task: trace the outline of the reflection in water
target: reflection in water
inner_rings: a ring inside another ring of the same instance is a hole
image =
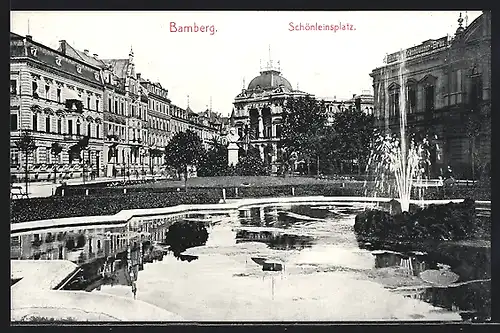
[[[417,288],[407,296],[418,299],[439,307],[454,311],[463,311],[477,313],[486,318],[491,317],[491,281],[484,281],[484,279],[491,279],[491,262],[490,251],[483,247],[465,247],[461,245],[449,245],[438,253],[420,254],[419,255],[398,253],[388,251],[374,253],[376,268],[398,267],[406,270],[409,275],[417,276],[428,270],[450,270],[459,276],[459,280],[447,287],[443,286],[424,288]],[[443,264],[437,260],[443,260]]]
[[[176,257],[177,257],[188,248],[205,245],[208,239],[208,232],[205,224],[197,221],[187,220],[176,222],[170,226],[166,235],[165,243],[170,246],[170,251],[171,249]]]
[[[278,250],[292,250],[290,249],[298,250],[303,249],[307,247],[311,247],[313,240],[313,238],[309,236],[298,235],[292,234],[284,234],[279,231],[255,231],[242,229],[237,231],[236,236],[236,243],[247,242],[262,242],[268,245],[270,248]]]
[[[230,271],[232,280],[225,281],[223,291],[207,295],[214,304],[226,304],[217,298],[227,294],[226,289],[242,280],[258,278],[263,285],[254,284],[252,288],[265,288],[273,301],[290,293],[289,302],[296,304],[302,300],[313,302],[320,299],[333,287],[329,284],[330,278],[344,278],[342,274],[358,274],[363,279],[373,279],[369,272],[398,270],[397,279],[405,274],[420,284],[394,288],[394,294],[413,298],[447,310],[478,314],[484,317],[491,316],[490,282],[468,282],[491,277],[491,256],[489,247],[470,244],[444,244],[422,248],[400,245],[390,246],[374,243],[358,243],[352,227],[355,212],[359,210],[359,205],[351,207],[344,203],[340,205],[299,205],[286,207],[272,206],[252,207],[240,210],[233,217],[202,214],[178,214],[169,216],[133,218],[125,227],[110,226],[70,229],[57,229],[11,237],[11,259],[69,260],[79,265],[79,270],[62,282],[55,289],[91,291],[105,285],[127,285],[136,293],[141,273],[147,280],[149,268],[154,272],[159,267],[179,272],[178,278],[187,276],[192,278],[198,274],[219,277],[221,272]],[[429,287],[427,283],[418,278],[423,271],[443,269],[443,264],[459,276],[459,280],[447,287]],[[327,288],[312,295],[300,293],[297,286],[305,288],[314,274],[332,274],[320,281],[316,280],[308,287]],[[191,247],[198,247],[202,250],[213,251],[212,255],[194,253],[189,255],[182,252]],[[242,306],[246,309],[254,297],[249,293],[239,298],[247,298]],[[157,290],[151,294],[158,297],[165,290]]]

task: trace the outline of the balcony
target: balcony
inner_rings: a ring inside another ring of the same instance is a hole
[[[115,142],[121,141],[120,138],[121,137],[117,134],[112,133],[110,134],[109,134],[105,137],[110,141],[117,141]]]
[[[63,140],[66,141],[79,141],[85,137],[83,135],[75,134],[64,134],[63,136]]]
[[[140,138],[137,139],[135,138],[131,139],[129,141],[130,144],[141,145],[143,144],[143,140]]]

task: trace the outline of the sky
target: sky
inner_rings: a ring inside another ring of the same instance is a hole
[[[235,96],[259,74],[260,64],[265,65],[271,57],[275,64],[279,60],[283,76],[296,88],[320,97],[349,98],[366,90],[372,91],[372,82],[369,75],[372,70],[383,65],[383,59],[386,54],[417,45],[427,40],[454,34],[458,26],[459,11],[424,12],[420,11],[323,12],[255,11],[184,12],[180,11],[117,11],[113,12],[97,11],[65,11],[21,12],[12,11],[11,16],[11,32],[22,35],[31,34],[35,41],[57,49],[59,40],[65,40],[79,50],[89,49],[90,54],[97,53],[101,59],[128,58],[129,50],[133,48],[136,71],[148,80],[160,82],[168,91],[172,103],[184,108],[189,104],[194,112],[204,111],[211,103],[213,110],[225,115],[230,115]],[[300,25],[343,25],[349,30],[304,30],[298,31],[290,27]],[[215,32],[174,32],[173,23],[176,28],[184,26],[214,26]],[[468,24],[481,15],[481,11],[467,11]]]

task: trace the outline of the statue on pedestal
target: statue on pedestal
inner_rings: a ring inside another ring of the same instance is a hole
[[[229,141],[228,150],[228,164],[229,166],[234,165],[234,166],[238,163],[239,155],[238,157],[239,149],[237,143],[239,140],[239,136],[236,128],[232,127],[229,131],[229,133],[227,137],[228,143]]]

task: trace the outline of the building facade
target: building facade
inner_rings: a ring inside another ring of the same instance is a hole
[[[328,122],[331,123],[334,114],[340,112],[348,110],[356,110],[365,113],[369,115],[373,115],[374,111],[374,96],[368,91],[363,91],[362,94],[354,94],[352,98],[348,99],[340,99],[328,97],[318,98],[320,100],[324,101],[327,113],[328,118]]]
[[[234,105],[231,117],[231,124],[236,127],[239,138],[240,145],[245,147],[252,146],[258,148],[265,163],[273,173],[277,173],[280,157],[281,159],[281,148],[280,143],[282,114],[286,98],[313,96],[302,91],[295,90],[287,79],[282,76],[280,66],[274,66],[271,59],[266,67],[261,69],[260,75],[255,77],[249,84],[247,88],[243,88],[241,93],[236,96],[233,105]]]
[[[202,112],[196,113],[190,110],[188,106],[188,111],[190,123],[190,130],[196,133],[200,138],[205,149],[209,149],[212,145],[212,142],[216,141],[222,143],[221,139],[222,125],[222,117],[217,113],[213,111],[208,109]]]
[[[150,165],[149,166],[151,173],[161,173],[164,168],[163,163],[164,159],[163,159],[165,147],[170,139],[171,133],[171,125],[170,106],[171,102],[168,96],[168,90],[162,87],[162,85],[158,82],[154,83],[149,80],[140,79],[141,86],[145,88],[148,94],[148,101],[147,114],[148,120],[147,124],[148,132],[147,141],[149,149],[148,152]]]
[[[90,55],[88,50],[81,51],[72,46],[66,40],[61,40],[58,51],[100,69],[103,84],[103,95],[104,101],[103,105],[104,133],[104,153],[105,165],[102,175],[107,177],[145,174],[148,162],[147,137],[146,123],[147,119],[147,105],[148,101],[147,94],[139,84],[135,70],[133,50],[131,50],[127,59],[113,59],[107,60],[98,58],[97,54]]]
[[[24,37],[11,32],[10,97],[11,128],[10,153],[12,182],[19,182],[24,179],[27,170],[30,181],[62,181],[69,178],[98,177],[136,177],[147,174],[165,174],[164,148],[175,134],[189,129],[198,134],[205,148],[209,148],[213,139],[221,140],[222,116],[210,110],[196,113],[189,108],[184,109],[172,103],[168,97],[168,90],[159,83],[142,78],[140,73],[136,73],[133,50],[126,59],[101,59],[96,53],[92,54],[86,49],[82,52],[62,39],[57,50],[34,41],[31,36]],[[19,147],[20,138],[25,131],[34,142],[34,150]],[[54,143],[60,145],[60,153],[53,147]]]
[[[434,148],[431,152],[431,173],[435,176],[441,175],[443,169],[451,167],[456,177],[475,177],[490,168],[491,126],[491,13],[484,10],[483,14],[466,27],[462,26],[463,18],[458,18],[459,26],[453,38],[447,36],[434,40],[428,40],[417,46],[388,55],[384,66],[373,70],[370,75],[373,79],[375,114],[377,125],[387,131],[398,131],[400,112],[406,112],[409,131],[428,134],[432,139]],[[402,83],[399,75],[402,67],[404,71]],[[400,103],[400,99],[404,99],[404,103]],[[403,90],[405,96],[400,96]],[[402,104],[405,110],[400,110]]]
[[[106,85],[107,105],[105,105],[105,114],[109,124],[105,129],[108,163],[107,176],[116,175],[124,176],[145,174],[149,168],[148,159],[149,154],[147,125],[148,117],[148,93],[140,84],[136,72],[134,60],[134,54],[131,49],[127,59],[111,59],[102,61],[107,65],[104,71]]]
[[[30,36],[24,37],[11,32],[10,41],[10,73],[11,95],[10,103],[11,135],[11,173],[12,181],[19,181],[23,179],[27,168],[29,180],[56,180],[102,174],[105,164],[103,153],[103,136],[104,132],[103,119],[103,83],[100,68],[84,62],[76,58],[37,42]],[[17,144],[23,131],[34,140],[34,151],[20,149]],[[56,150],[52,148],[55,143],[62,149],[57,155]]]

